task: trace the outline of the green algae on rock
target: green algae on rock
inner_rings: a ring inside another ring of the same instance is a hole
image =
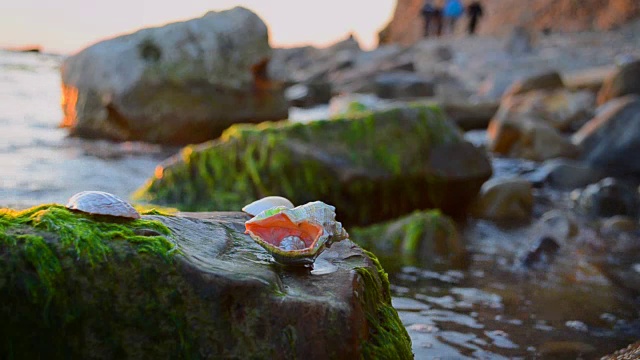
[[[362,267],[356,269],[364,283],[365,292],[361,298],[361,302],[367,310],[367,318],[371,327],[372,340],[364,345],[363,352],[364,358],[371,359],[412,359],[413,355],[411,351],[411,340],[395,309],[391,306],[391,293],[387,274],[374,254],[366,251],[364,252],[375,264],[377,275],[370,269]]]
[[[333,245],[316,261],[336,267],[336,271],[322,275],[313,275],[308,271],[289,271],[269,261],[267,253],[243,233],[247,214],[237,213],[200,214],[170,216],[145,214],[138,221],[73,213],[58,205],[44,205],[23,211],[0,210],[0,296],[4,305],[0,308],[0,352],[8,358],[271,358],[277,359],[376,358],[406,359],[411,357],[410,341],[389,301],[388,281],[375,259],[347,240]]]
[[[403,265],[423,266],[427,264],[433,265],[444,264],[455,267],[462,267],[467,260],[467,253],[453,220],[437,210],[433,210],[425,212],[417,211],[407,216],[387,222],[359,228],[355,227],[351,228],[350,232],[352,240],[364,248],[376,254],[385,267],[391,271]]]
[[[8,252],[23,252],[28,263],[36,270],[39,281],[26,284],[32,295],[39,299],[44,296],[48,302],[55,294],[55,283],[59,281],[62,274],[62,266],[56,254],[57,250],[73,253],[78,261],[86,262],[92,265],[105,259],[113,250],[110,241],[121,240],[130,243],[138,252],[158,255],[168,260],[170,251],[176,247],[164,237],[169,233],[169,229],[158,221],[144,220],[127,221],[111,219],[105,216],[94,216],[75,213],[59,205],[44,205],[21,211],[0,208],[0,240]],[[43,233],[58,233],[60,249],[56,249],[50,245],[50,238]],[[140,236],[135,232],[143,229],[152,230],[157,236]]]
[[[424,106],[412,106],[373,113],[364,113],[353,117],[313,122],[306,124],[285,122],[254,125],[237,125],[230,128],[218,140],[184,148],[180,154],[168,160],[157,168],[155,176],[135,195],[137,199],[177,207],[187,211],[226,210],[240,210],[245,204],[269,195],[282,195],[298,205],[317,200],[334,205],[338,210],[338,215],[345,224],[366,224],[394,218],[418,209],[437,207],[449,212],[462,212],[477,193],[482,183],[491,176],[491,167],[485,152],[464,141],[460,131],[444,117],[438,107]]]

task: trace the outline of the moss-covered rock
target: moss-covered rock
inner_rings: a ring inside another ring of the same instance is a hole
[[[350,235],[352,240],[364,248],[376,254],[387,270],[394,271],[403,265],[424,266],[434,266],[443,265],[447,268],[465,266],[467,259],[467,252],[465,246],[460,237],[454,221],[437,210],[432,210],[427,212],[418,211],[399,219],[366,227],[350,229]]]
[[[138,199],[195,211],[220,210],[239,210],[245,205],[261,197],[272,195],[286,196],[296,205],[318,200],[334,205],[342,222],[348,224],[367,224],[398,217],[414,210],[437,207],[447,212],[462,212],[477,193],[482,183],[491,176],[491,167],[485,152],[464,141],[458,128],[446,119],[437,107],[425,106],[410,106],[381,112],[359,114],[354,117],[307,123],[265,123],[258,125],[237,125],[230,128],[218,140],[196,146],[184,148],[181,153],[157,167],[154,177],[135,195]]]
[[[239,213],[196,214],[189,216],[145,215],[138,221],[73,213],[58,205],[46,205],[20,212],[4,209],[0,213],[0,350],[4,358],[262,358],[277,359],[376,358],[403,359],[412,358],[410,340],[390,302],[388,279],[376,259],[348,241],[335,244],[316,261],[317,275],[306,269],[287,269],[268,261],[269,255],[242,232],[247,215]]]

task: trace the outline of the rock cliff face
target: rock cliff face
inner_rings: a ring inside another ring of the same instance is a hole
[[[479,32],[486,34],[502,34],[511,30],[514,26],[519,25],[538,30],[548,28],[554,31],[604,30],[611,29],[632,19],[640,16],[640,2],[636,0],[583,0],[579,1],[571,0],[484,0],[483,3],[486,16],[480,21]],[[391,21],[382,32],[381,37],[384,43],[392,43],[411,44],[422,37],[422,18],[419,12],[424,0],[398,0],[395,12]],[[459,21],[457,31],[462,31],[466,25],[466,21]]]

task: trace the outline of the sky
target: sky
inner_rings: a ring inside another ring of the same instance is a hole
[[[47,52],[73,53],[100,40],[144,28],[199,17],[211,10],[217,11],[239,6],[247,7],[259,15],[270,29],[270,41],[272,46],[295,46],[305,44],[325,46],[342,39],[352,32],[365,48],[373,48],[377,41],[377,33],[391,17],[396,0],[323,0],[319,1],[299,0],[178,0],[171,1],[129,0],[90,1],[84,0],[20,0],[16,1],[4,1],[0,8],[0,47],[19,47],[27,45],[41,45]]]

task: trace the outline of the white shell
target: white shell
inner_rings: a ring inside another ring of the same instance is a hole
[[[105,215],[136,219],[140,218],[140,214],[128,203],[112,194],[100,191],[83,191],[72,196],[68,201],[66,206],[68,209],[75,210],[95,215]]]
[[[242,208],[242,211],[247,213],[252,216],[255,216],[264,211],[275,207],[282,206],[288,209],[294,208],[293,203],[289,200],[283,197],[277,196],[269,196],[255,201],[249,204]]]

